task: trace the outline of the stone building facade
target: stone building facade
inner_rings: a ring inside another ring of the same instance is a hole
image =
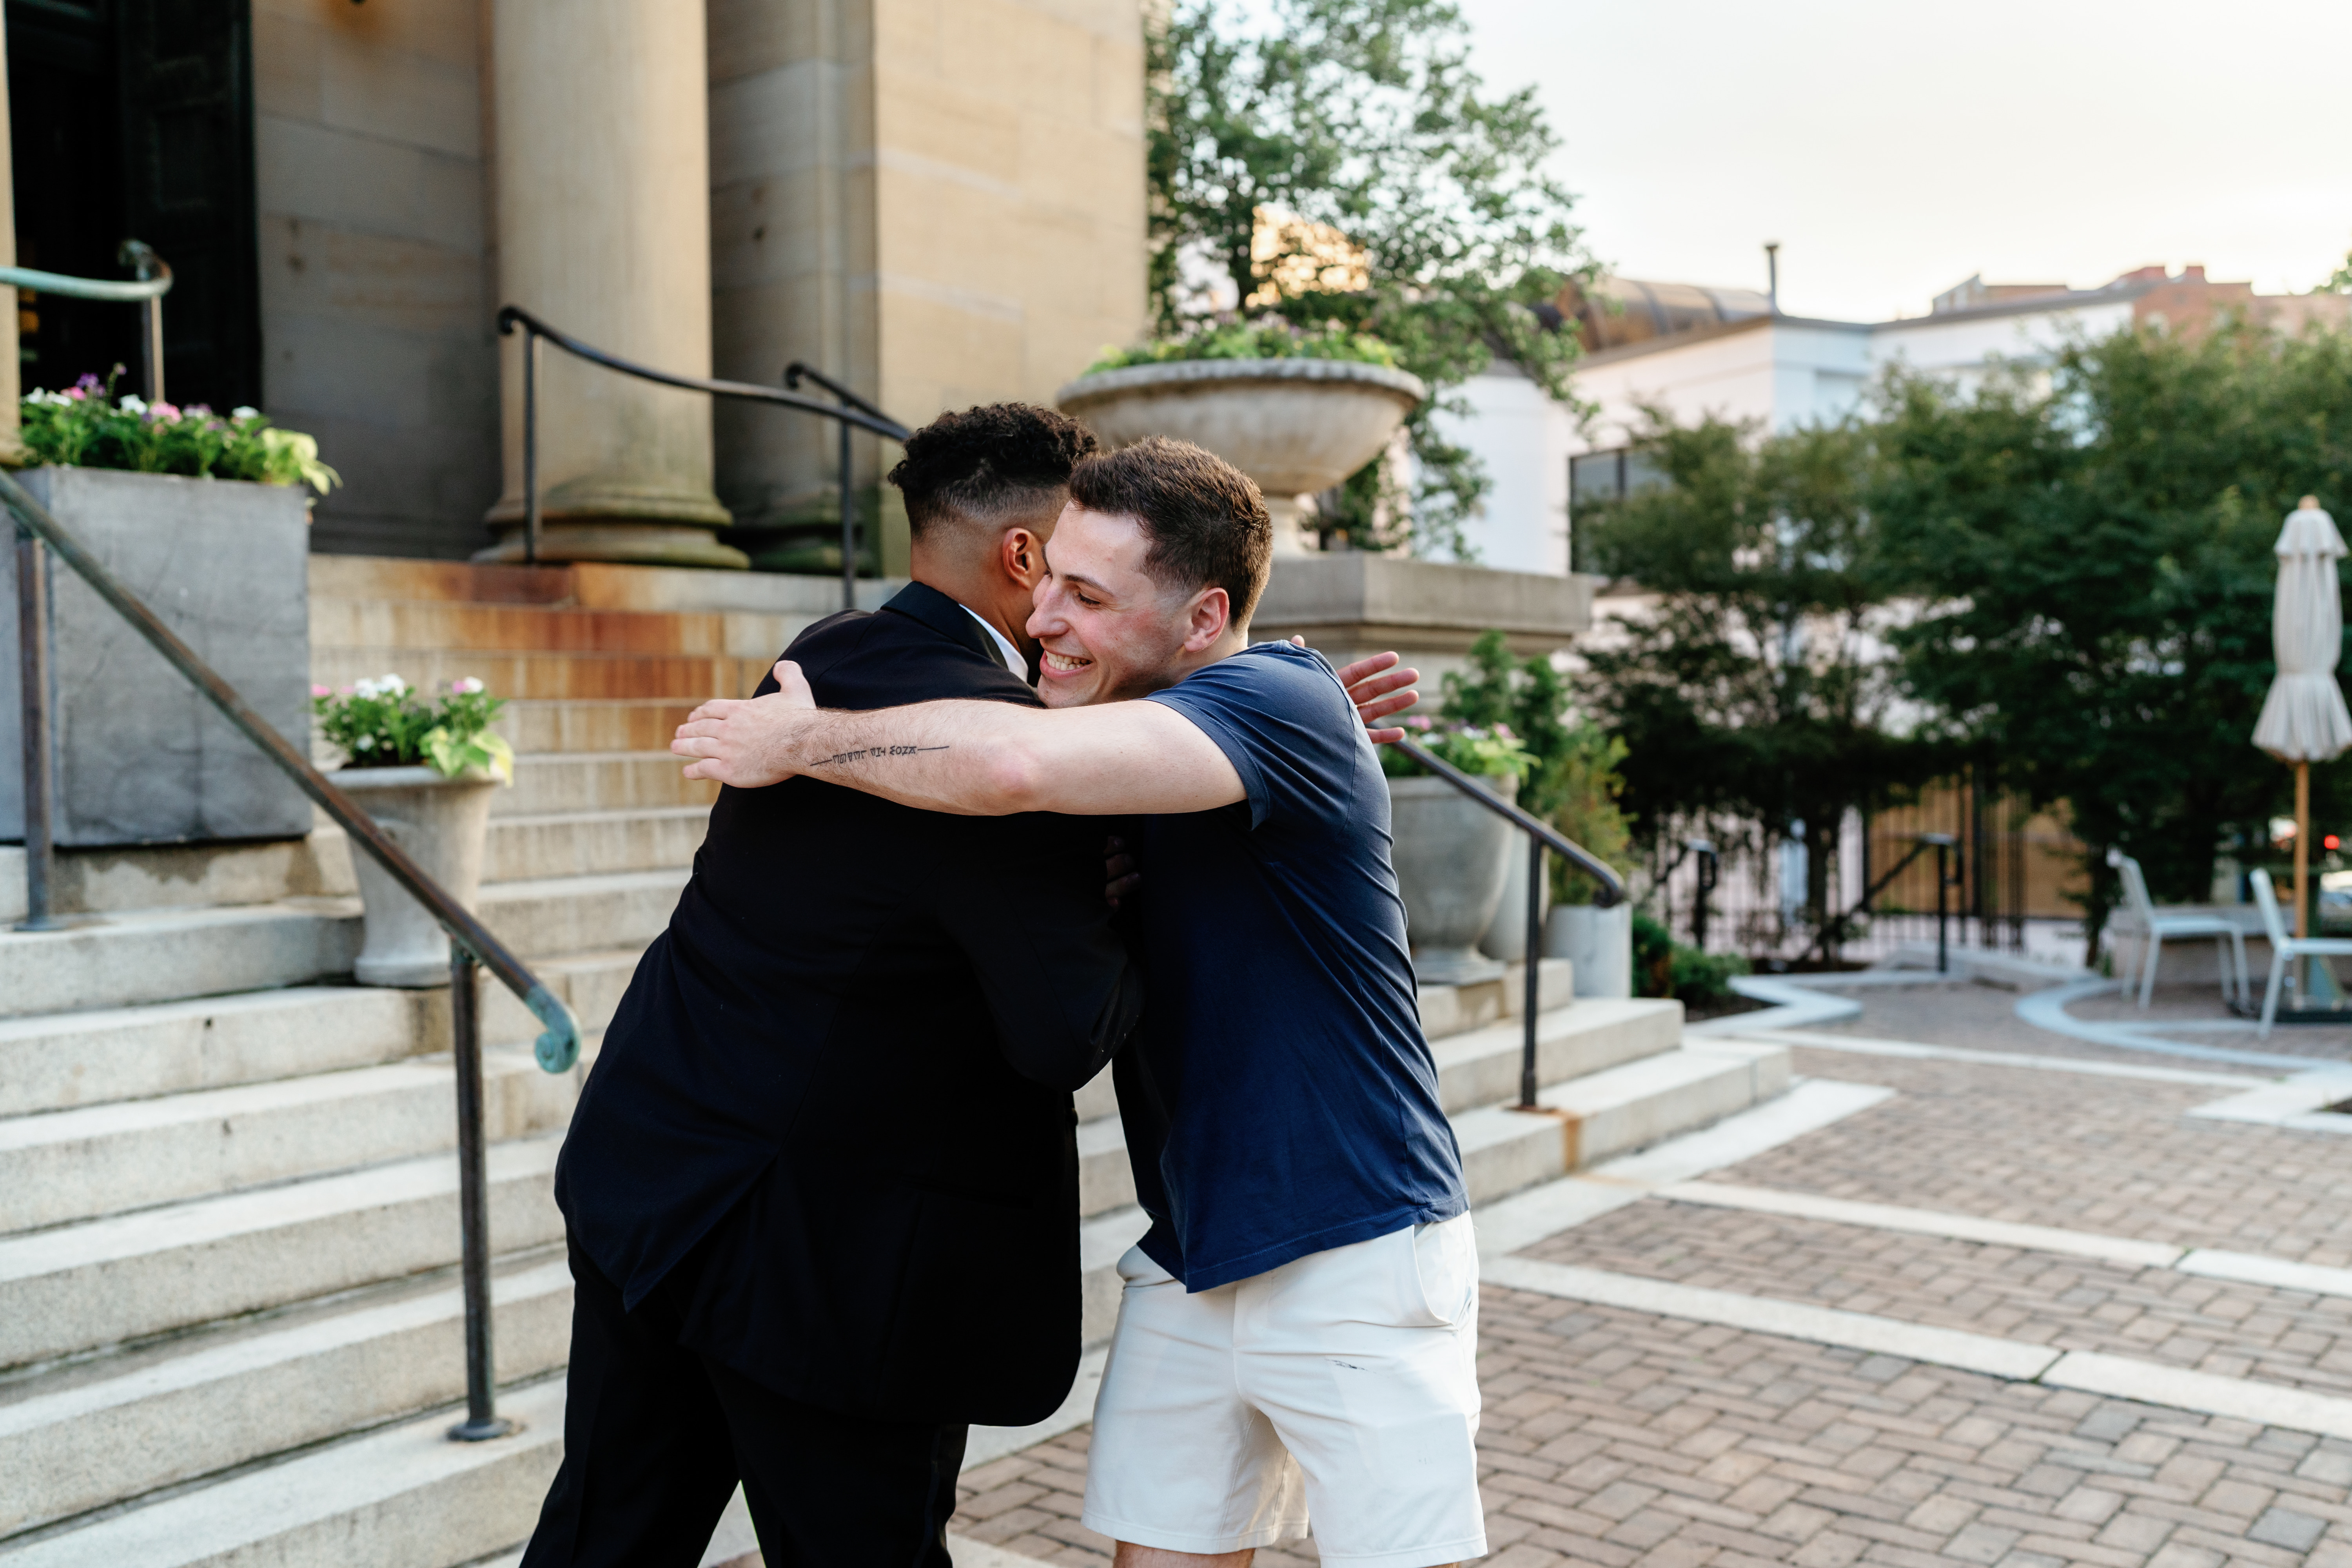
[[[200,207],[212,233],[250,223],[255,240],[184,268],[165,314],[174,396],[256,402],[282,425],[312,432],[348,483],[317,509],[320,551],[465,557],[520,513],[520,348],[492,325],[500,304],[518,303],[589,343],[673,373],[777,384],[788,361],[803,360],[914,425],[947,407],[1002,397],[1046,398],[1106,344],[1145,328],[1142,20],[1136,0],[126,0],[87,5],[7,7],[20,262],[89,276],[119,276],[105,247]],[[629,381],[542,350],[541,483],[547,521],[593,524],[630,559],[722,562],[735,543],[774,552],[777,525],[835,519],[835,455],[828,423]],[[26,384],[59,385],[120,354],[104,308],[25,301]],[[40,139],[62,83],[111,134],[55,148]],[[175,367],[209,333],[250,356],[251,373],[181,376]],[[852,459],[870,508],[879,506],[880,442],[862,436]],[[881,566],[903,565],[903,520],[884,517]],[[202,81],[184,111],[142,82]],[[85,205],[110,171],[126,195],[105,214]],[[41,178],[68,153],[91,164],[74,183]]]

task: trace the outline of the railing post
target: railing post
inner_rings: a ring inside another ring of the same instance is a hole
[[[844,611],[856,609],[856,552],[858,525],[852,473],[852,427],[845,419],[837,422],[838,435],[839,489]],[[846,409],[848,402],[844,398],[841,405]]]
[[[1538,1106],[1538,1027],[1541,950],[1541,916],[1545,846],[1537,836],[1528,833],[1528,891],[1526,904],[1526,939],[1524,950],[1523,1047],[1519,1108],[1532,1110]]]
[[[20,522],[13,527],[17,597],[24,831],[28,916],[16,929],[33,931],[58,929],[52,913],[53,868],[52,763],[49,704],[48,656],[49,637],[45,550],[40,540]]]
[[[539,334],[531,326],[524,324],[524,373],[525,429],[523,436],[523,481],[525,491],[525,527],[526,563],[538,565],[541,533],[541,502],[538,480],[537,445],[537,375],[540,361]]]
[[[1937,969],[1939,973],[1948,972],[1947,918],[1948,894],[1948,842],[1936,842],[1937,905]]]
[[[1719,855],[1711,841],[1704,839],[1691,840],[1689,847],[1697,858],[1695,872],[1695,901],[1692,919],[1693,942],[1696,949],[1704,951],[1706,944],[1709,916],[1709,895],[1717,884],[1719,877]]]
[[[512,1431],[512,1423],[495,1415],[494,1379],[482,1067],[474,955],[455,940],[451,944],[451,1003],[458,1125],[459,1183],[467,1407],[467,1419],[447,1431],[451,1440],[472,1442],[499,1437]]]

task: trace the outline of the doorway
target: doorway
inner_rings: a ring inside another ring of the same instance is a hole
[[[163,300],[165,386],[172,402],[226,409],[259,401],[260,358],[253,142],[251,36],[248,0],[5,0],[10,125],[18,265],[100,279],[130,276],[116,257],[123,239],[148,242],[174,270],[174,287]],[[119,391],[139,390],[138,310],[118,304],[19,295],[23,385],[55,388],[125,365]]]

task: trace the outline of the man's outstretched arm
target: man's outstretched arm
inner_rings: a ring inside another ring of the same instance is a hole
[[[796,665],[785,660],[775,668],[781,690],[761,699],[707,702],[680,727],[670,750],[692,760],[685,774],[740,787],[760,787],[799,774],[826,780],[916,807],[967,815],[1046,811],[1072,815],[1189,813],[1243,800],[1243,782],[1221,749],[1188,720],[1160,702],[1129,701],[1065,710],[1038,710],[984,700],[942,700],[867,711],[819,710]]]

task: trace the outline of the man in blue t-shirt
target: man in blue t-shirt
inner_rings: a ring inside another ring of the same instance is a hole
[[[789,663],[776,696],[699,709],[673,746],[696,775],[751,786],[804,773],[921,807],[985,815],[1028,811],[1135,816],[1146,885],[1133,903],[1153,998],[1139,1040],[1114,1066],[1129,1154],[1150,1230],[1118,1265],[1126,1289],[1095,1417],[1084,1522],[1119,1542],[1121,1568],[1207,1556],[1231,1564],[1314,1523],[1323,1561],[1360,1568],[1432,1568],[1486,1552],[1475,1474],[1476,1268],[1461,1165],[1421,1026],[1391,850],[1387,786],[1350,694],[1319,654],[1282,643],[1249,645],[1247,622],[1267,576],[1271,527],[1249,479],[1199,447],[1157,438],[1078,465],[1027,630],[1042,642],[1041,710],[957,700],[856,713],[816,710]]]

